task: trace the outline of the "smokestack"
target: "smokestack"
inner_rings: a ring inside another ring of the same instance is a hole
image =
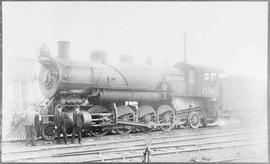
[[[70,42],[68,41],[58,41],[58,57],[61,58],[69,59],[70,58],[69,54]]]

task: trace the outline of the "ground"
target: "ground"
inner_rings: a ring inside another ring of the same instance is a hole
[[[231,162],[268,162],[268,150],[267,127],[262,125],[250,124],[244,124],[240,121],[230,120],[230,123],[226,122],[220,122],[218,126],[216,125],[203,128],[194,129],[188,128],[175,129],[168,132],[156,131],[147,134],[141,133],[134,133],[124,136],[113,134],[98,138],[94,137],[84,137],[81,145],[77,143],[71,144],[71,137],[68,138],[68,144],[57,144],[54,142],[48,142],[41,140],[37,141],[37,146],[33,147],[26,147],[24,142],[7,142],[2,144],[2,162],[74,162],[87,161],[136,162],[140,162],[144,159],[143,155],[147,143],[150,150],[150,161],[155,162]]]

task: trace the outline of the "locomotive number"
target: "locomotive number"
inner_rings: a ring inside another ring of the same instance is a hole
[[[206,87],[208,88],[202,88],[202,94],[205,95],[213,95],[214,93],[214,88],[210,88]]]

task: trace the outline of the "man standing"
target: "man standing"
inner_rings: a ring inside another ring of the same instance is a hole
[[[58,110],[57,108],[58,111],[55,116],[56,134],[57,132],[57,143],[60,143],[60,138],[61,130],[64,138],[65,145],[66,143],[67,145],[67,139],[66,128],[66,124],[68,123],[66,123],[68,119],[68,117],[67,113],[63,112],[62,111],[62,105],[58,106]]]
[[[35,141],[36,137],[35,122],[34,123],[35,119],[34,104],[31,104],[31,107],[27,109],[27,110],[24,116],[24,124],[26,136],[25,141],[26,139],[26,146],[33,145],[31,146],[36,146]]]
[[[82,113],[80,111],[80,107],[81,106],[77,105],[75,107],[75,112],[73,114],[73,122],[72,137],[72,143],[74,143],[74,139],[77,132],[78,135],[78,141],[80,145],[81,143],[82,129],[84,121],[84,117]]]
[[[34,119],[35,131],[38,132],[39,127],[40,129],[41,123],[42,118],[39,112],[39,109],[37,108],[35,108],[34,113],[35,115]],[[37,134],[36,135],[37,137]]]

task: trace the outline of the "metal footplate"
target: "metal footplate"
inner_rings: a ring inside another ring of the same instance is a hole
[[[134,126],[144,127],[151,128],[157,128],[155,127],[170,125],[170,123],[161,124],[151,123],[148,124],[144,123],[136,122],[132,122],[119,120],[118,119],[117,124],[127,125]]]

